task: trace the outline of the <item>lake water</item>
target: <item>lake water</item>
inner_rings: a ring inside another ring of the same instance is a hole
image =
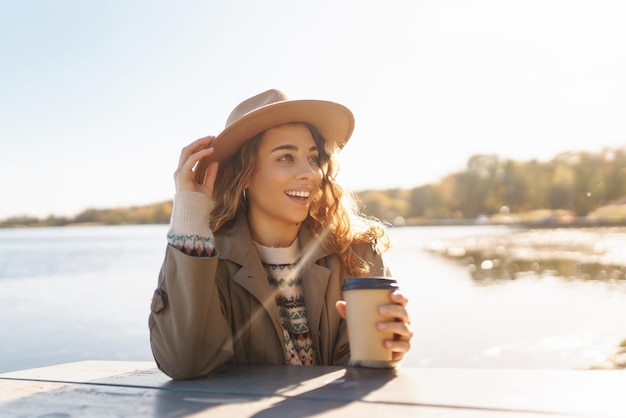
[[[507,228],[484,226],[460,227],[407,227],[390,229],[394,247],[388,254],[388,260],[405,293],[411,298],[409,308],[415,333],[412,350],[405,360],[404,365],[426,367],[530,368],[584,368],[601,361],[626,337],[626,281],[572,280],[548,273],[528,274],[515,280],[494,281],[487,284],[473,280],[467,267],[424,250],[433,241],[444,238],[511,233]],[[151,360],[147,322],[150,301],[165,250],[166,225],[137,226],[0,229],[0,372],[90,359],[103,360]]]

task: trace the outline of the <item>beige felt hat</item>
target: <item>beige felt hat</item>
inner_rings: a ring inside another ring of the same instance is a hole
[[[318,100],[293,100],[288,98],[283,91],[272,89],[247,99],[239,104],[231,113],[227,120],[225,128],[216,138],[213,143],[215,150],[211,156],[200,161],[196,170],[196,181],[202,182],[208,164],[212,161],[224,161],[235,153],[243,143],[264,131],[279,125],[292,122],[303,122],[314,126],[327,141],[333,143],[339,149],[343,148],[352,134],[354,127],[354,117],[351,111],[344,106],[334,102]]]

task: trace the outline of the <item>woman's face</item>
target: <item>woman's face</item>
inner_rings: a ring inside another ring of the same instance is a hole
[[[273,241],[272,236],[282,236],[290,241],[281,244],[289,245],[296,236],[300,224],[306,219],[312,199],[321,186],[323,174],[318,162],[319,151],[310,131],[305,125],[289,124],[276,127],[266,131],[261,140],[258,150],[256,171],[248,184],[247,196],[248,200],[248,218],[255,240],[267,246],[266,237]]]

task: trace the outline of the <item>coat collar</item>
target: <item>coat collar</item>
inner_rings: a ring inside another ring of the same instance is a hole
[[[218,231],[215,236],[220,259],[227,259],[236,263],[243,267],[253,265],[254,259],[258,257],[245,216],[240,216],[231,227]],[[300,244],[303,249],[303,255],[305,266],[331,254],[323,246],[319,237],[313,233],[310,229],[305,226],[300,228],[299,237]]]

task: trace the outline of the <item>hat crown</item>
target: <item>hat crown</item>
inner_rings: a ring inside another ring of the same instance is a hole
[[[231,113],[228,118],[225,126],[228,127],[236,121],[247,114],[265,106],[276,103],[288,100],[289,99],[285,93],[277,89],[271,89],[250,98],[239,104]]]

